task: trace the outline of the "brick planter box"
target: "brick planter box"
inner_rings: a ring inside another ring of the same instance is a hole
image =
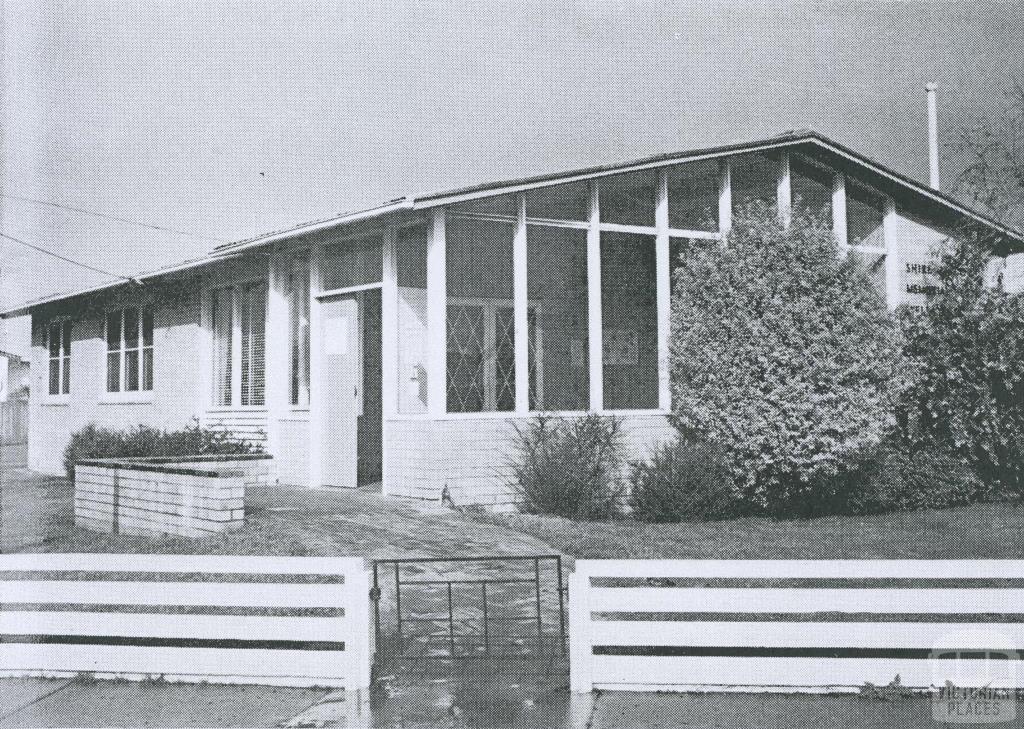
[[[79,461],[75,467],[74,513],[76,525],[92,530],[112,533],[200,537],[233,529],[244,524],[244,499],[247,486],[268,485],[273,478],[273,461],[270,455],[225,455],[172,458],[98,459]]]

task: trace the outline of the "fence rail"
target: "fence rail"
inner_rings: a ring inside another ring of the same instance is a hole
[[[866,683],[887,684],[898,674],[904,686],[941,688],[947,680],[959,686],[991,685],[1008,688],[1024,686],[1024,561],[852,561],[578,560],[570,584],[570,650],[572,690],[585,692],[597,688],[628,690],[851,690]]]
[[[369,574],[360,558],[255,557],[81,554],[0,555],[0,676],[59,676],[86,672],[102,677],[138,678],[295,686],[320,685],[359,689],[369,686],[372,651],[372,627],[369,608]]]

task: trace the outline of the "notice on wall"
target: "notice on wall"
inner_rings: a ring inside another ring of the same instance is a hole
[[[604,365],[624,366],[637,365],[639,361],[639,347],[638,334],[635,330],[621,329],[605,329],[603,340],[603,361]]]
[[[6,356],[0,356],[0,403],[6,402],[8,398],[8,376],[9,364]]]

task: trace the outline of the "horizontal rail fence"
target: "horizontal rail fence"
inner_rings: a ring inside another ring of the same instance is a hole
[[[1024,687],[1024,561],[845,561],[578,560],[569,584],[571,687],[583,693],[597,688],[627,690],[790,690],[833,691],[854,690],[868,682],[883,686],[899,675],[903,686],[940,689],[949,681],[958,686]]]
[[[302,686],[336,686],[355,691],[369,686],[373,636],[369,605],[369,573],[360,558],[345,558],[87,554],[0,555],[0,676],[65,676],[86,673],[102,678],[160,678],[171,681]]]

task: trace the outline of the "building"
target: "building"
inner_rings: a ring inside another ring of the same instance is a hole
[[[346,487],[382,479],[384,493],[437,500],[446,486],[455,503],[503,504],[511,500],[503,469],[513,426],[534,413],[614,413],[621,416],[632,457],[670,435],[668,355],[671,262],[696,240],[717,240],[730,226],[734,207],[760,198],[777,204],[784,219],[798,203],[829,217],[842,252],[863,256],[890,305],[922,302],[930,286],[930,252],[956,230],[984,229],[1006,241],[1001,256],[1024,249],[1023,236],[926,187],[809,130],[766,140],[394,200],[377,207],[218,247],[204,258],[89,291],[40,301],[6,314],[32,313],[33,391],[30,424],[29,467],[57,474],[70,433],[91,422],[119,428],[141,423],[177,429],[192,419],[263,444],[276,457],[279,480],[283,484]]]

